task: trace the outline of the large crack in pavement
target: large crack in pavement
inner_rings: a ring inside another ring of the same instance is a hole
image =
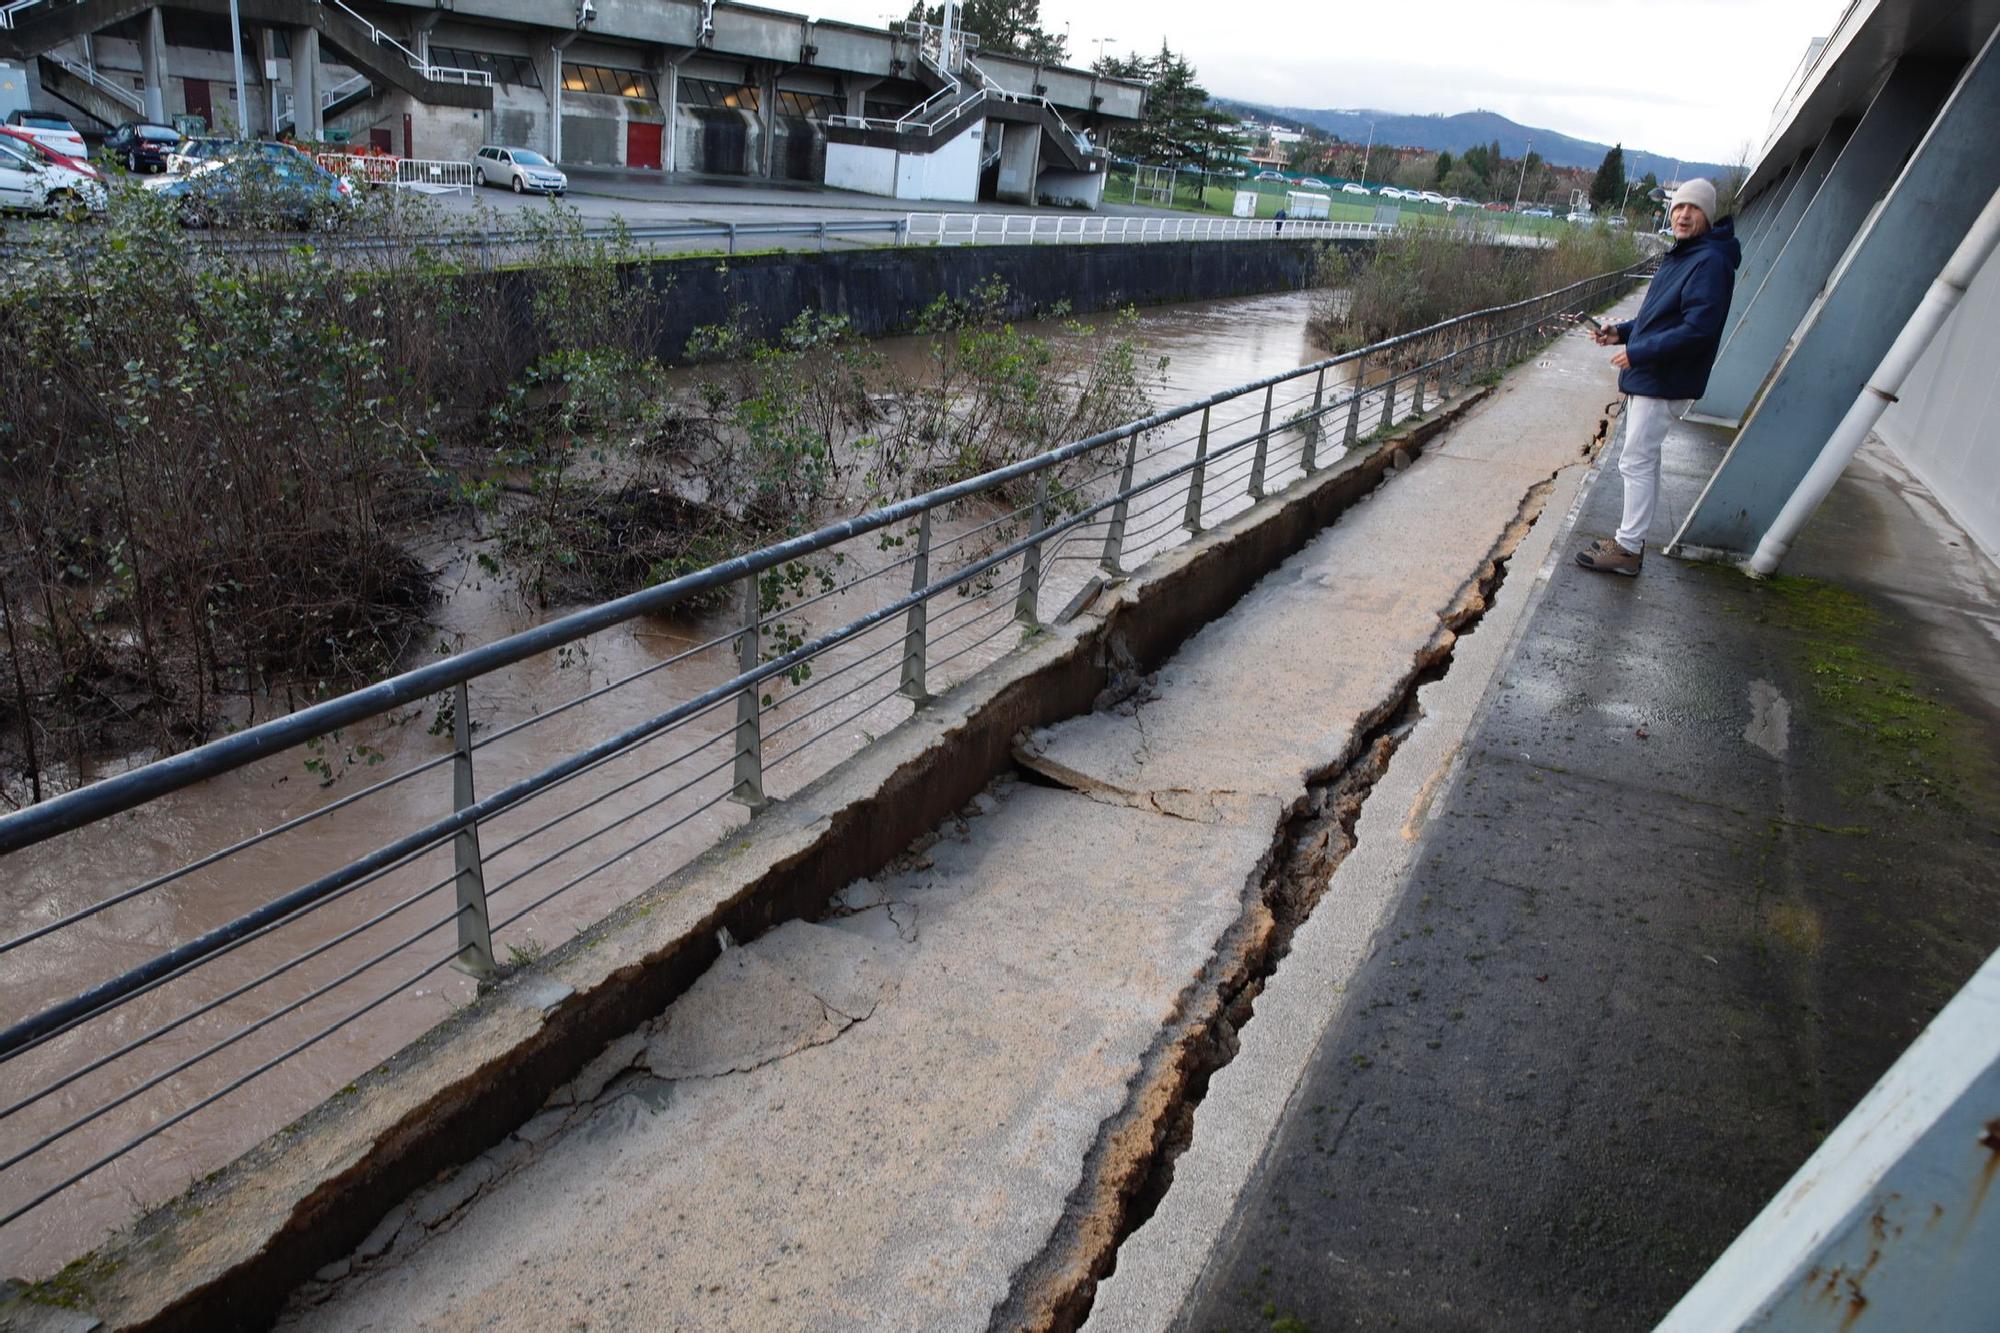
[[[1261,887],[1217,948],[1214,961],[1149,1055],[1121,1113],[1106,1124],[1051,1243],[1016,1275],[1007,1300],[993,1312],[990,1329],[1075,1329],[1088,1317],[1098,1283],[1115,1270],[1119,1245],[1150,1218],[1172,1185],[1176,1160],[1190,1142],[1194,1118],[1213,1076],[1237,1054],[1240,1030],[1255,1018],[1255,1003],[1354,844],[1361,809],[1400,746],[1421,720],[1420,689],[1448,673],[1459,638],[1474,631],[1503,583],[1513,554],[1539,519],[1554,482],[1551,477],[1532,486],[1478,572],[1440,615],[1437,632],[1383,702],[1361,721],[1349,752],[1312,779],[1277,830]],[[1177,818],[1145,793],[1116,790],[1035,756],[1030,771],[1054,784],[1073,774],[1078,793],[1113,803],[1143,806]],[[1113,707],[1143,710],[1147,685],[1132,681]]]

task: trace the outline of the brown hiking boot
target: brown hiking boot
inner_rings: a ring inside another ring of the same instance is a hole
[[[1600,539],[1576,555],[1577,563],[1590,570],[1634,577],[1641,573],[1643,550],[1637,553],[1625,551],[1614,539]]]

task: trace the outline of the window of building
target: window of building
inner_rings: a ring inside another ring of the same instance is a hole
[[[564,63],[563,86],[565,91],[658,101],[659,96],[654,76],[647,72],[623,70],[597,65],[581,65]]]
[[[779,115],[820,121],[842,113],[842,105],[839,99],[831,95],[786,91],[780,91],[777,95],[777,110]]]
[[[536,88],[542,87],[534,62],[526,56],[493,53],[433,44],[429,49],[429,60],[436,66],[484,71],[496,82]]]
[[[755,87],[747,85],[733,85],[704,79],[684,78],[679,83],[679,99],[682,104],[693,107],[722,108],[755,111],[759,109],[759,93]]]

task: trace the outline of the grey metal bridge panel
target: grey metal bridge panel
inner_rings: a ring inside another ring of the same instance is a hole
[[[1997,31],[1967,71],[1854,249],[1851,260],[1775,377],[1673,544],[1748,553],[1768,528],[1984,205],[2000,175],[2000,70]]]
[[[1788,237],[1771,250],[1768,269],[1741,273],[1724,344],[1698,412],[1724,421],[1742,418],[1816,297],[1876,203],[1930,125],[1951,84],[1951,71],[1920,60],[1905,60],[1884,85]]]
[[[1768,225],[1761,230],[1754,245],[1748,246],[1737,282],[1739,290],[1754,293],[1768,273],[1775,257],[1784,247],[1804,210],[1814,198],[1853,132],[1853,122],[1839,122],[1817,146],[1803,169],[1796,187],[1767,213]],[[1724,342],[1732,334],[1749,302],[1740,300],[1733,305],[1725,325]]]

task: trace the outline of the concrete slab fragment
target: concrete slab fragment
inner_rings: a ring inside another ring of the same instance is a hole
[[[292,1312],[299,1327],[428,1326],[617,1327],[979,1329],[1059,1223],[1102,1125],[1123,1107],[1146,1054],[1202,974],[1260,878],[1282,805],[1265,800],[1242,822],[1206,826],[1013,783],[968,839],[943,838],[928,850],[929,867],[879,879],[885,903],[825,925],[794,923],[731,951],[671,1008],[649,1061],[680,1080],[617,1085],[604,1105],[435,1234],[339,1284],[326,1304]],[[869,1014],[817,1047],[822,998]],[[922,932],[895,930],[910,906],[923,912]]]

